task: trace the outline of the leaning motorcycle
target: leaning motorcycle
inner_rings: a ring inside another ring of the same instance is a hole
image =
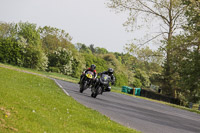
[[[90,71],[88,71],[83,78],[81,83],[80,84],[80,93],[81,93],[88,88],[91,88],[93,77],[94,79],[94,73]]]
[[[109,86],[109,82],[111,82],[111,77],[110,76],[106,74],[102,74],[100,78],[97,78],[96,82],[95,87],[94,86],[91,90],[92,92],[91,96],[94,98],[96,98],[96,96],[103,93],[105,89]]]

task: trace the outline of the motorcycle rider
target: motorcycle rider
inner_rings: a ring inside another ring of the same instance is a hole
[[[113,74],[114,72],[115,71],[111,68],[108,69],[108,70],[98,74],[98,75],[102,76],[102,74],[106,74],[110,76],[111,78],[111,83],[113,86],[115,82],[115,78]],[[104,90],[107,91],[111,91],[111,88],[108,84],[108,87]]]
[[[89,71],[93,72],[94,74],[93,83],[93,85],[97,76],[97,73],[95,69],[96,69],[96,65],[93,64],[89,67],[91,68],[89,68],[84,71],[83,72],[81,76],[80,75],[80,80],[78,84],[82,83],[82,81],[84,78],[85,74]]]

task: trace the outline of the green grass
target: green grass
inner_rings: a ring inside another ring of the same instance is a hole
[[[119,87],[112,86],[112,87],[111,91],[114,92],[118,93],[122,93],[121,90],[121,88]],[[123,92],[123,94],[124,94],[124,93]]]
[[[6,67],[10,69],[22,71],[21,70],[28,72],[34,73],[36,74],[40,74],[41,76],[45,76],[54,78],[63,80],[75,83],[78,83],[79,79],[77,78],[76,78],[69,76],[58,73],[48,72],[40,71],[33,69],[20,67],[7,64],[4,64],[0,63],[0,66]]]
[[[93,132],[102,133],[136,133],[137,131],[123,126],[117,123],[112,121],[107,117],[78,103],[72,98],[66,95],[54,82],[54,81],[47,78],[35,75],[25,73],[14,70],[9,69],[0,67],[0,133],[18,132],[22,133],[26,132],[35,133],[39,132],[40,133],[63,133],[95,133]]]

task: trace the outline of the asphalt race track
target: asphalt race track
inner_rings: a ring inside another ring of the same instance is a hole
[[[144,133],[200,133],[200,114],[198,114],[191,112],[175,108],[165,105],[158,103],[153,102],[121,94],[110,92],[103,93],[103,95],[98,95],[97,98],[91,98],[91,90],[86,90],[82,93],[79,92],[79,86],[80,85],[60,80],[55,80],[65,91],[67,93],[77,101],[87,107],[94,109],[107,116],[111,118],[110,119],[128,127],[141,131]]]

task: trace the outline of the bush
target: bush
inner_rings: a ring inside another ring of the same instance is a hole
[[[135,78],[134,77],[133,86],[133,87],[138,88],[140,88],[142,85],[141,81],[139,80],[141,79]]]
[[[97,65],[96,66],[96,69],[98,73],[105,71],[108,69],[107,64],[107,62],[101,58],[97,56],[90,54],[83,54],[86,62],[86,68],[88,68],[93,64]]]
[[[48,71],[53,72],[60,73],[60,69],[57,67],[50,67],[49,66]]]
[[[73,58],[75,59],[72,61],[72,74],[73,72],[72,77],[74,77],[78,78],[82,73],[83,68],[85,68],[85,61],[84,57],[83,57],[80,55],[75,55],[77,56]]]
[[[116,78],[115,86],[123,86],[128,84],[128,79],[127,75],[126,75],[123,73],[116,73],[114,74]]]
[[[0,39],[0,62],[5,63],[6,63],[14,65],[22,66],[23,64],[23,58],[22,51],[16,40],[9,38],[5,38],[7,39]]]
[[[136,69],[135,72],[135,78],[139,79],[141,82],[143,87],[149,87],[150,86],[150,82],[149,77],[146,73],[146,72],[139,69]],[[137,82],[136,80],[135,82]]]
[[[20,66],[42,70],[44,70],[47,68],[47,64],[48,60],[47,58],[40,48],[37,48],[32,46],[28,46],[25,39],[22,37],[21,36],[18,40],[11,38],[1,39],[0,42],[0,62]]]
[[[48,56],[49,60],[49,67],[55,67],[59,68],[60,72],[66,75],[71,75],[73,71],[72,70],[72,65],[73,59],[72,52],[64,48],[59,47],[57,50],[52,53],[51,52]]]
[[[41,70],[45,70],[47,68],[48,60],[45,54],[43,53],[41,45],[40,35],[35,24],[27,23],[29,22],[23,23],[21,22],[17,24],[1,24],[0,29],[1,34],[0,45],[0,61],[4,63],[7,63],[20,66],[37,69]]]

